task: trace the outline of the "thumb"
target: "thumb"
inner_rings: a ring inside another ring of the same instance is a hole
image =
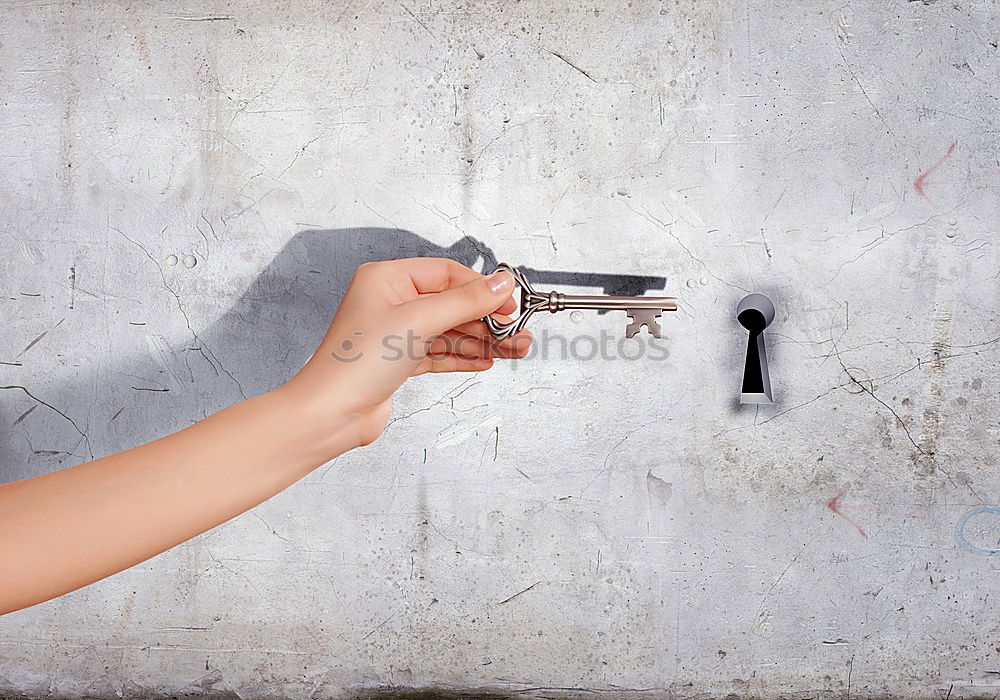
[[[416,324],[422,332],[428,335],[438,335],[461,324],[482,318],[497,310],[512,295],[514,288],[513,276],[509,272],[500,271],[439,293],[428,295],[408,302],[403,306],[412,308]]]

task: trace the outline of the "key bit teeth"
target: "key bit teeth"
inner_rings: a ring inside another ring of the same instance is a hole
[[[636,309],[627,311],[627,315],[632,319],[632,322],[626,326],[626,338],[631,338],[641,331],[642,326],[646,326],[647,330],[654,338],[661,338],[661,328],[657,320],[661,316],[661,312],[649,309]]]

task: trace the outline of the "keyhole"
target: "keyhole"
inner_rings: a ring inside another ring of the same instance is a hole
[[[750,294],[742,299],[737,308],[737,320],[748,332],[747,348],[740,402],[748,404],[772,403],[772,395],[766,356],[763,331],[773,320],[775,313],[773,304],[769,298],[760,294]]]
[[[738,322],[754,336],[762,332],[767,327],[768,323],[763,313],[756,309],[747,309],[738,315]]]

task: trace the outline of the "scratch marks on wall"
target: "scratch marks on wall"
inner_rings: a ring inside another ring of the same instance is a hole
[[[180,294],[172,287],[168,283],[161,264],[155,259],[146,246],[131,238],[119,229],[109,226],[108,228],[114,231],[131,244],[140,249],[145,256],[156,268],[163,288],[174,298],[175,302],[195,345],[190,350],[198,352],[217,375],[221,372],[227,376],[235,385],[241,397],[245,399],[247,396],[241,383],[206,344],[192,326],[185,304],[182,302]]]
[[[629,431],[614,444],[604,457],[602,467],[587,483],[580,491],[578,498],[583,498],[585,493],[589,490],[598,479],[611,472],[615,464],[611,462],[611,458],[619,454],[621,446],[631,437],[637,433],[651,426],[661,422],[663,418],[656,418],[640,425]]]
[[[703,228],[705,224],[704,220],[698,212],[684,201],[683,196],[677,191],[672,190],[667,193],[670,201],[663,204],[678,218],[682,220],[689,225],[696,228]]]
[[[47,335],[49,331],[46,330],[34,338],[15,358],[19,358],[31,349]]]
[[[231,15],[220,15],[170,15],[171,19],[178,21],[195,22],[231,21],[237,19]]]
[[[591,81],[596,83],[597,81],[592,75],[561,54],[552,50],[546,49],[547,52],[559,59]]]
[[[20,358],[39,343],[42,339],[46,337],[50,331],[54,330],[60,326],[65,320],[65,318],[63,318],[50,329],[43,332],[31,341],[14,359],[16,360]]]
[[[809,546],[807,542],[788,563],[781,572],[770,585],[762,597],[758,606],[756,618],[752,630],[754,634],[765,637],[769,636],[769,629],[772,618],[772,614],[770,610],[766,605],[767,601],[778,586]]]
[[[543,581],[536,581],[536,582],[503,600],[496,604],[499,605],[503,605],[509,602],[533,589]]]
[[[152,356],[159,367],[162,374],[166,374],[173,388],[179,390],[181,387],[181,381],[174,369],[176,353],[172,349],[166,339],[159,335],[153,334],[146,334],[145,339],[148,348]],[[166,391],[167,387],[163,387],[162,391]]]
[[[22,244],[22,248],[23,254],[27,261],[33,265],[41,265],[44,261],[44,257],[40,249],[34,242],[28,241],[24,241]]]
[[[13,422],[12,427],[15,427],[28,417],[31,413],[37,409],[38,404],[34,404],[23,413]]]
[[[840,14],[835,19],[835,28],[837,38],[843,43],[850,44],[853,35],[850,31],[851,24],[846,15]]]
[[[920,455],[926,455],[922,447],[914,440],[907,424],[893,407],[865,385],[864,381],[852,376],[849,370],[843,362],[836,348],[836,343],[834,343],[835,352],[843,370],[850,378],[853,386],[860,388],[862,394],[866,394],[886,409],[894,416],[896,424],[902,429],[908,440]]]
[[[496,429],[488,431],[494,434],[494,452],[499,441],[499,428],[497,424],[501,419],[500,410],[491,410],[477,418],[456,422],[439,433],[435,445],[438,450],[460,444],[477,434],[487,425],[492,425]]]
[[[436,38],[434,34],[424,21],[423,21],[416,15],[400,0],[396,3],[406,12],[409,17],[429,34],[432,38]]]
[[[896,136],[878,107],[871,98],[867,90],[848,60],[841,45],[837,43],[837,48],[842,61],[848,72],[851,78],[858,87],[861,93],[872,109],[879,120],[885,127],[888,133],[896,140]]]
[[[19,385],[9,385],[5,386],[0,386],[0,390],[19,390],[36,402],[48,408],[59,415],[70,423],[80,436],[87,447],[89,458],[93,459],[93,452],[88,436],[71,417],[51,404],[39,398],[31,392],[26,387]],[[26,418],[30,411],[28,411],[19,418],[18,422]]]

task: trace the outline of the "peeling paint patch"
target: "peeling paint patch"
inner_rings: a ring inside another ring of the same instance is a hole
[[[652,474],[649,470],[646,476],[646,485],[649,495],[654,498],[662,505],[666,505],[672,496],[672,484]]]

